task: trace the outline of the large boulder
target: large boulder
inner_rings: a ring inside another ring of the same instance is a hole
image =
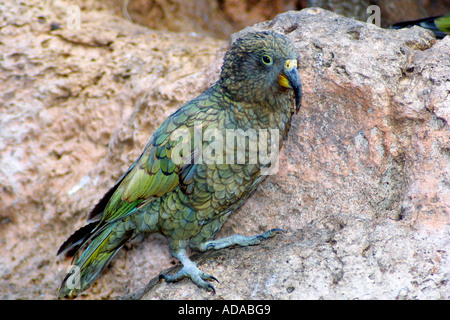
[[[151,134],[170,113],[208,87],[214,79],[204,74],[217,72],[211,62],[225,42],[197,34],[154,31],[116,16],[100,5],[80,12],[80,29],[76,28],[76,13],[70,1],[27,1],[26,5],[16,1],[0,2],[1,17],[0,24],[0,175],[0,298],[53,299],[71,260],[56,256],[57,249],[68,236],[84,223],[88,212],[139,154]],[[123,262],[122,266],[112,267],[115,271],[109,272],[83,298],[106,298],[122,295],[145,284],[142,280],[156,275],[158,271],[170,264],[170,255],[165,239],[156,237],[145,246],[129,247],[132,252],[143,250],[146,254],[133,254],[128,258],[127,250],[122,250],[117,260]],[[132,265],[141,265],[141,275]]]
[[[172,285],[157,281],[158,273],[177,262],[169,255],[167,238],[156,235],[134,241],[122,250],[102,277],[79,298],[101,299],[121,296],[137,298],[259,298],[449,298],[449,149],[449,90],[450,44],[449,37],[437,42],[429,31],[418,28],[394,31],[382,29],[320,9],[308,9],[279,15],[275,19],[241,31],[273,29],[292,37],[301,55],[299,70],[303,80],[304,96],[301,111],[294,117],[291,131],[280,158],[280,171],[275,175],[269,176],[246,204],[228,220],[218,237],[236,233],[253,234],[278,226],[286,232],[256,247],[226,249],[197,256],[201,269],[219,278],[215,296],[198,288],[187,280]],[[173,33],[150,30],[117,17],[101,5],[89,11],[81,11],[81,29],[71,29],[67,14],[68,2],[28,1],[26,6],[8,0],[0,5],[0,79],[1,136],[0,143],[0,244],[0,290],[2,298],[53,298],[70,263],[69,259],[54,256],[64,239],[83,224],[89,210],[137,157],[151,134],[169,114],[200,93],[217,79],[226,47],[225,42],[191,33]]]
[[[204,271],[217,277],[221,283],[215,284],[218,294],[213,297],[186,280],[176,284],[165,284],[154,279],[148,286],[127,298],[301,299],[305,298],[320,299],[450,299],[449,277],[450,273],[450,182],[449,178],[450,116],[450,36],[438,42],[429,31],[419,28],[395,31],[382,29],[320,9],[313,8],[281,14],[273,20],[250,27],[234,35],[234,39],[247,32],[271,29],[287,35],[294,41],[300,53],[300,71],[303,83],[304,97],[301,111],[294,118],[292,128],[280,160],[280,170],[277,175],[269,176],[242,208],[227,221],[220,235],[236,233],[253,234],[275,227],[285,229],[286,233],[268,241],[257,248],[235,248],[199,256],[198,261]]]

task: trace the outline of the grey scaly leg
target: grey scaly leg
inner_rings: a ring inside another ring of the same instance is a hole
[[[194,283],[205,290],[215,292],[214,286],[206,281],[218,281],[214,276],[207,274],[200,270],[194,262],[189,259],[186,249],[187,247],[187,240],[171,240],[170,249],[172,256],[178,259],[183,265],[182,269],[174,275],[160,274],[160,279],[165,279],[166,282],[174,282],[179,281],[187,277]],[[203,237],[195,237],[190,240],[189,244],[192,249],[203,252],[210,250],[216,250],[235,245],[245,246],[258,244],[262,241],[273,237],[277,234],[283,232],[281,229],[273,229],[259,235],[249,236],[245,236],[237,234],[215,240],[205,241]]]
[[[186,252],[187,244],[187,240],[171,240],[170,247],[171,254],[180,261],[183,265],[182,269],[174,275],[160,274],[160,279],[163,278],[167,282],[174,282],[179,281],[187,277],[191,279],[191,281],[200,287],[208,291],[215,293],[215,289],[211,284],[205,281],[219,281],[211,275],[205,273],[200,270],[194,262],[189,259]]]
[[[281,229],[273,229],[259,235],[249,236],[245,236],[237,234],[215,240],[203,241],[199,243],[195,238],[191,239],[190,243],[190,247],[195,250],[203,252],[210,250],[216,250],[236,245],[242,246],[257,245],[262,241],[273,237],[277,234],[283,232]]]

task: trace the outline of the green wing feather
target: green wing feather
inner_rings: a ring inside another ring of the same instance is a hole
[[[176,188],[180,183],[180,174],[184,166],[183,162],[175,164],[172,160],[172,150],[181,141],[171,139],[171,134],[180,129],[188,129],[191,135],[191,145],[193,145],[193,139],[194,121],[203,120],[203,123],[208,122],[210,117],[217,117],[219,102],[215,98],[213,87],[197,98],[192,100],[167,118],[150,139],[141,155],[128,171],[109,200],[103,211],[100,222],[110,222],[124,217],[130,214],[135,208],[144,206],[149,203]],[[192,150],[190,155],[192,160],[194,150]]]
[[[435,20],[435,23],[439,30],[440,30],[448,34],[450,34],[450,14],[448,14],[446,15],[441,17]]]
[[[97,235],[104,226],[120,220],[133,213],[136,208],[142,207],[174,189],[181,183],[184,190],[192,181],[183,182],[182,171],[186,172],[197,166],[178,164],[173,161],[172,149],[181,141],[171,139],[171,135],[179,128],[189,129],[193,143],[194,135],[194,121],[201,121],[205,123],[209,121],[208,116],[217,117],[218,110],[221,106],[215,86],[206,90],[203,94],[187,103],[167,118],[155,132],[147,144],[142,154],[119,179],[116,184],[103,197],[90,213],[88,217],[89,224],[77,231],[65,241],[56,254],[72,251],[83,246]],[[194,158],[195,150],[191,150],[190,160]]]

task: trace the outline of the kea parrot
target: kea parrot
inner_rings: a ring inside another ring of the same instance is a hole
[[[72,267],[63,280],[57,297],[73,296],[89,287],[100,275],[102,271],[125,244],[143,233],[161,233],[170,239],[169,246],[172,256],[181,261],[182,267],[175,275],[160,274],[160,278],[168,282],[175,282],[187,277],[198,286],[215,294],[211,281],[218,280],[213,276],[202,272],[188,256],[188,249],[201,252],[237,245],[243,246],[256,245],[282,231],[276,228],[259,235],[250,236],[234,235],[218,239],[213,238],[229,216],[239,208],[268,174],[264,170],[273,165],[273,158],[263,160],[258,156],[261,150],[257,149],[257,156],[250,159],[252,143],[258,140],[266,140],[272,153],[277,154],[288,134],[292,116],[299,110],[302,94],[301,80],[298,72],[299,54],[291,39],[274,31],[251,32],[237,39],[226,52],[219,79],[199,96],[186,103],[167,118],[153,134],[139,157],[100,200],[88,215],[87,224],[72,235],[62,244],[57,254],[75,252]],[[222,149],[218,142],[223,143],[219,136],[237,131],[255,133],[242,136],[245,141],[234,139],[226,142]],[[197,140],[196,134],[204,135],[209,130],[214,133],[214,138]],[[216,147],[210,155],[214,154],[215,159],[202,157],[214,142]]]

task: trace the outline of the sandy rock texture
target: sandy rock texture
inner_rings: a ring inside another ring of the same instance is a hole
[[[385,28],[397,22],[417,19],[432,16],[441,15],[449,10],[450,6],[449,0],[350,0],[202,0],[100,0],[103,5],[117,14],[129,20],[153,29],[181,32],[197,32],[227,40],[231,34],[253,24],[272,19],[278,14],[292,10],[299,10],[309,7],[319,7],[347,17],[351,17],[361,21],[367,21],[374,12],[369,6],[374,5],[380,7],[380,25]],[[83,2],[92,2],[92,0],[86,0]]]
[[[70,23],[74,24],[73,17],[67,14],[69,6],[78,2],[54,1],[30,1],[20,4],[14,0],[0,3],[2,18],[0,22],[0,194],[0,297],[6,299],[13,298],[53,298],[71,259],[56,257],[57,249],[67,237],[83,224],[90,209],[140,153],[151,134],[171,112],[209,86],[213,79],[207,73],[217,73],[218,66],[208,66],[225,43],[206,36],[155,31],[126,21],[100,6],[83,11],[83,3],[79,1],[81,24],[79,29],[70,29]],[[113,273],[84,297],[89,298],[106,298],[124,294],[134,287],[132,278],[136,279],[137,288],[143,285],[142,280],[154,275],[171,262],[165,239],[155,237],[144,254],[134,254],[133,263],[143,267],[141,274],[135,276],[125,249],[119,259],[124,264],[115,270],[126,273],[121,275]]]
[[[104,0],[104,3],[117,14],[131,21],[135,22],[153,29],[164,30],[179,32],[194,32],[206,34],[223,39],[228,39],[230,34],[255,23],[271,19],[277,14],[290,10],[297,10],[306,5],[306,1],[290,0],[253,0],[247,1],[225,0],[173,0],[169,1],[163,0]]]
[[[218,294],[214,297],[191,285],[187,280],[175,285],[153,282],[131,297],[153,298],[282,299],[448,299],[450,295],[450,230],[449,131],[450,89],[450,38],[437,42],[429,31],[419,28],[397,31],[382,29],[320,9],[306,9],[299,12],[287,12],[270,21],[250,27],[235,35],[233,39],[246,32],[271,29],[286,34],[294,40],[300,53],[300,71],[304,87],[304,97],[302,109],[295,119],[281,159],[279,174],[269,177],[239,211],[224,226],[223,235],[244,230],[247,235],[278,226],[285,229],[286,233],[256,248],[237,248],[199,258],[203,270],[216,276],[220,282],[216,287]]]
[[[398,0],[396,1],[382,0],[307,0],[307,7],[319,7],[339,14],[348,17],[353,17],[358,20],[365,21],[375,12],[371,6],[378,6],[380,10],[380,26],[386,28],[395,23],[403,21],[407,21],[419,19],[427,17],[441,15],[449,10],[450,4],[450,0],[440,0],[436,1],[424,0]]]
[[[304,94],[302,109],[294,118],[289,138],[282,151],[279,174],[267,178],[245,205],[229,219],[218,236],[258,233],[277,226],[286,232],[256,247],[228,249],[196,256],[201,268],[219,279],[215,297],[185,280],[175,284],[160,283],[154,277],[175,263],[168,250],[168,240],[157,235],[133,241],[120,252],[102,277],[78,299],[139,298],[153,299],[188,298],[296,299],[300,298],[387,299],[450,299],[450,225],[449,137],[450,103],[450,38],[436,41],[431,33],[420,28],[396,31],[382,29],[320,9],[306,9],[299,12],[288,12],[242,31],[273,29],[292,37],[301,55],[299,70],[303,80]],[[94,1],[10,1],[0,2],[0,253],[0,297],[4,299],[53,299],[71,259],[55,256],[57,249],[70,234],[83,224],[89,210],[137,157],[151,134],[170,113],[201,92],[217,79],[227,42],[198,34],[154,31],[117,17],[109,7]],[[69,4],[81,7],[81,29],[70,29],[73,17],[68,15]]]

